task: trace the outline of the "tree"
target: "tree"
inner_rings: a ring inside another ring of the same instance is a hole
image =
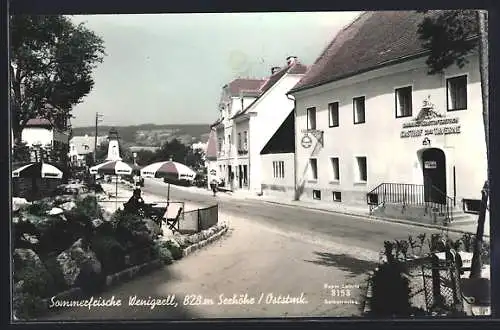
[[[488,79],[488,32],[487,27],[488,17],[486,11],[478,10],[451,10],[447,11],[424,11],[426,15],[418,28],[419,37],[423,42],[423,46],[429,50],[430,54],[426,62],[429,68],[429,74],[441,73],[445,69],[454,64],[460,67],[467,63],[466,56],[474,50],[479,48],[479,60],[483,110],[483,115],[488,165],[489,163],[489,136]],[[487,179],[483,187],[481,204],[472,263],[471,278],[480,276],[481,270],[480,250],[483,240],[485,216],[488,200],[488,181],[491,172],[488,167]]]
[[[13,15],[10,19],[11,40],[10,49],[10,84],[12,116],[12,126],[15,144],[21,141],[21,132],[29,120],[40,116],[51,121],[56,128],[66,128],[65,124],[70,117],[72,107],[80,102],[91,90],[94,84],[91,74],[96,65],[102,62],[105,53],[102,39],[82,24],[76,25],[71,22],[69,18],[61,15],[37,16]]]

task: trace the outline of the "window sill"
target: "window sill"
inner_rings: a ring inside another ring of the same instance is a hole
[[[455,109],[447,109],[448,112],[460,111],[467,110],[467,108],[459,108]]]
[[[341,200],[337,199],[334,199],[333,202],[337,203],[341,203]]]
[[[314,180],[308,180],[307,183],[312,183],[317,184],[318,182],[318,180],[316,179]]]
[[[412,115],[414,114],[409,114],[407,115],[396,115],[396,119],[407,118],[414,116]]]
[[[340,180],[332,180],[328,182],[330,183],[328,184],[333,184],[337,185],[340,184]]]
[[[332,128],[339,127],[338,123],[337,125],[329,126],[329,128]]]
[[[356,181],[355,180],[354,185],[367,185],[367,181]]]
[[[363,124],[367,122],[364,121],[362,122],[354,122],[354,125]]]

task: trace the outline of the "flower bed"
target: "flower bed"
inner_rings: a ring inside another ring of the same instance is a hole
[[[103,211],[95,196],[88,195],[82,197],[66,196],[43,200],[32,203],[20,203],[13,217],[14,249],[14,314],[21,319],[30,319],[47,311],[47,299],[58,294],[69,295],[88,295],[103,290],[108,286],[180,259],[186,254],[185,249],[227,229],[224,225],[218,226],[190,236],[177,235],[167,240],[157,238],[162,231],[154,222],[131,215],[119,210],[110,216]]]

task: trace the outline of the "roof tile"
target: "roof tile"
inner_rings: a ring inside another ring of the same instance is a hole
[[[418,55],[423,55],[427,51],[423,47],[418,35],[418,26],[425,14],[414,11],[378,11],[376,12],[364,12],[350,24],[340,31],[325,49],[307,73],[290,92],[311,88],[330,82],[338,80],[366,71],[395,60]],[[427,14],[434,15],[440,11],[431,11]]]

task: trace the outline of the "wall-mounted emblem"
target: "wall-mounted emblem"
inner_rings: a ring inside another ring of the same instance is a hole
[[[422,145],[426,146],[430,146],[431,144],[431,142],[429,138],[427,137],[426,136],[423,140]]]
[[[436,169],[437,167],[437,162],[435,161],[425,161],[424,164],[424,168],[427,169]]]
[[[301,140],[301,144],[303,148],[310,148],[312,144],[312,140],[310,136],[305,134]]]
[[[425,100],[424,98],[423,104],[420,111],[414,120],[417,121],[430,120],[436,118],[440,118],[444,117],[443,115],[439,113],[434,109],[434,105],[430,100],[430,96],[429,94]]]
[[[423,102],[422,108],[415,118],[408,122],[403,123],[403,129],[400,133],[400,138],[412,138],[433,135],[446,135],[461,134],[461,128],[459,124],[459,118],[445,118],[445,116],[435,111],[434,106],[435,105],[430,102],[430,94]],[[423,143],[428,141],[430,146],[430,140],[424,139]]]
[[[211,169],[213,170],[210,170],[210,174],[213,176],[214,176],[218,173],[217,172],[215,169]]]

